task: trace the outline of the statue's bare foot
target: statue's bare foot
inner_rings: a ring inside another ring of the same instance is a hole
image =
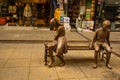
[[[92,66],[94,70],[95,69],[97,68],[97,64],[95,64]]]
[[[105,66],[109,69],[112,69],[112,67],[108,64]]]
[[[48,66],[49,67],[53,67],[54,65],[54,60],[52,60]]]
[[[61,67],[65,65],[65,62],[63,62],[58,65]]]

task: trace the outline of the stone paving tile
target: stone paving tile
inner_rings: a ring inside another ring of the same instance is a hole
[[[80,80],[78,79],[58,79],[61,80]]]
[[[12,45],[16,45],[16,47],[14,51],[10,57],[10,59],[21,58],[30,58],[31,57],[31,53],[32,45],[30,44],[16,44],[18,43]]]
[[[16,48],[16,46],[19,44],[10,44],[4,43],[0,43],[0,50],[5,49],[10,50]],[[12,46],[13,45],[15,46]]]
[[[74,66],[69,67],[71,66],[67,66],[60,68],[57,67],[56,70],[58,74],[58,76],[61,80],[61,78],[66,79],[81,79],[86,77],[84,75],[77,66],[73,65]]]
[[[112,69],[113,70],[104,69],[101,74],[103,76],[103,80],[120,80],[120,73],[119,73]]]
[[[115,66],[118,65],[118,61],[120,61],[120,58],[119,57],[115,57],[117,56],[113,54],[111,55],[110,64]]]
[[[31,64],[30,66],[33,67],[45,67],[43,58],[37,58],[35,59],[36,58],[32,59]]]
[[[32,59],[40,58],[44,58],[44,51],[39,50],[39,52],[37,49],[36,51],[32,51]]]
[[[101,78],[88,78],[88,80],[104,80]]]
[[[42,44],[40,45],[42,46],[35,47],[34,46],[32,52],[31,50],[32,54],[32,58],[44,58],[44,48]]]
[[[99,66],[98,69],[93,69],[92,66],[94,61],[93,54],[92,55],[93,51],[88,51],[82,50],[84,51],[73,51],[69,53],[71,57],[72,60],[73,58],[73,60],[79,67],[79,68],[88,79],[90,78],[94,78],[94,77],[98,78],[102,78],[103,76],[98,74],[102,73],[101,72],[102,70]],[[100,66],[102,62],[99,60],[99,64]]]
[[[84,36],[85,36],[91,40],[92,40],[93,36],[94,36],[94,32],[78,32],[81,34]]]
[[[29,80],[58,80],[58,78],[55,68],[41,67],[37,68],[30,68],[30,71]]]
[[[87,80],[104,80],[106,79],[100,78],[90,78]]]
[[[11,54],[11,51],[7,50],[8,51],[0,51],[0,59],[8,59]]]
[[[11,55],[14,50],[15,47],[10,47],[13,45],[9,44],[0,44],[0,66],[1,68],[4,67],[4,66],[8,60],[8,59]]]
[[[31,52],[32,54],[31,67],[39,67],[44,66],[44,45],[42,44],[35,44],[34,43],[33,48]]]
[[[8,59],[14,50],[15,47],[11,47],[10,48],[11,44],[2,44],[1,42],[0,47],[0,66],[1,68],[4,67],[4,66],[8,60]]]
[[[119,32],[111,32],[110,35],[110,41],[117,41],[115,40],[120,41],[120,37],[118,37],[120,34]],[[78,32],[81,34],[92,40],[93,36],[94,36],[94,32]]]
[[[70,78],[66,79],[62,78],[64,79],[58,79],[61,80],[89,80],[87,78],[79,79],[68,79]]]
[[[56,67],[56,70],[58,74],[58,77],[61,79],[80,79],[85,78],[84,74],[82,72],[76,64],[75,61],[73,61],[71,57],[70,58],[68,54],[67,59],[65,55],[66,65],[63,67]],[[68,62],[70,59],[71,58],[71,60],[72,61]]]
[[[30,58],[31,57],[31,53],[30,53],[26,51],[25,52],[21,51],[15,51],[14,54],[13,52],[10,58],[10,59],[23,58]]]
[[[40,64],[44,63],[44,56],[43,52],[38,53],[40,52],[32,52],[32,60],[31,64],[33,64],[33,65],[37,63],[37,64],[41,65]]]
[[[1,64],[0,73],[0,80],[117,80],[117,79],[119,80],[120,74],[120,70],[118,62],[120,62],[120,58],[113,54],[112,55],[110,63],[112,65],[113,69],[111,70],[107,69],[105,65],[105,61],[103,61],[99,60],[97,69],[92,69],[91,65],[92,66],[94,62],[94,57],[93,59],[94,53],[93,55],[94,51],[78,50],[80,51],[74,50],[68,51],[68,53],[66,54],[64,54],[64,59],[65,57],[66,64],[64,67],[60,67],[58,66],[59,62],[58,58],[55,57],[55,67],[51,68],[49,68],[46,66],[44,66],[44,45],[42,44],[6,44],[2,46],[1,45],[2,49],[0,51],[1,52],[0,55],[0,66]],[[14,75],[16,77],[13,77]],[[30,75],[28,74],[30,73]],[[22,75],[24,74],[24,76]],[[10,47],[11,46],[13,47]],[[6,50],[8,51],[5,51]],[[2,56],[4,57],[1,57]],[[48,60],[49,62],[49,59]],[[28,67],[25,67],[26,66]],[[30,69],[30,72],[29,71]],[[23,71],[23,74],[22,73]],[[13,76],[12,75],[13,73]],[[7,76],[9,77],[6,77]]]
[[[112,55],[111,57],[110,64],[111,65],[113,69],[111,70],[110,70],[105,67],[105,63],[103,67],[102,66],[102,71],[105,72],[110,72],[114,74],[115,72],[115,74],[119,74],[120,77],[120,65],[117,63],[120,62],[120,58],[115,56],[116,55]]]
[[[28,80],[28,76],[29,70],[28,68],[3,68],[0,72],[0,80]]]
[[[19,44],[15,43],[17,44],[17,48],[20,49],[24,49],[33,48],[33,44],[28,43],[30,44],[21,43],[17,43]]]
[[[76,32],[66,32],[67,41],[68,40],[74,40],[77,41],[75,40],[80,41],[88,41],[86,39],[81,36]],[[71,38],[71,36],[72,36],[72,37]],[[74,37],[74,38],[73,39],[73,37]]]
[[[79,65],[84,65],[82,64],[86,65],[87,63],[87,65],[93,63],[93,59],[92,55],[94,54],[90,53],[93,51],[87,51],[87,54],[85,50],[80,50],[82,51],[73,51],[69,52],[69,54],[73,60],[73,62],[74,60],[76,64]],[[86,55],[88,54],[92,56],[90,56]],[[73,54],[74,54],[74,55],[73,56]]]
[[[94,69],[90,66],[86,67],[88,66],[80,66],[80,68],[86,76],[88,78],[95,78],[93,77],[98,78],[102,78],[104,76],[100,75],[101,73],[101,68]]]
[[[54,36],[56,32],[54,31],[44,31],[46,30],[34,31],[35,30],[28,31],[20,30],[22,31],[18,30],[9,30],[7,31],[2,31],[0,32],[1,34],[0,33],[1,38],[0,36],[0,40],[53,40],[54,38]],[[76,32],[66,32],[67,39],[70,40],[80,40],[78,41],[85,40],[85,41],[87,40],[82,37]],[[70,37],[73,36],[74,36],[74,38]],[[45,36],[46,34],[47,36],[48,37]],[[4,33],[4,36],[2,36],[3,35]]]
[[[3,66],[7,68],[8,67],[12,68],[17,67],[29,67],[30,63],[30,59],[26,59],[20,58],[22,59],[18,58],[19,59],[9,59],[5,66]]]
[[[0,57],[0,68],[3,68],[4,66],[7,61],[7,59],[1,59]]]
[[[84,79],[78,79],[81,80],[89,80],[86,78],[82,78]]]
[[[0,68],[0,73],[1,71],[1,70],[4,68]]]

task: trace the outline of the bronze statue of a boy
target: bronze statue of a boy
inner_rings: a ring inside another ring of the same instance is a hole
[[[60,24],[60,23],[57,19],[53,18],[54,19],[51,19],[50,23],[52,27],[55,27],[57,31],[56,30],[57,34],[54,39],[52,43],[50,44],[48,44],[48,48],[49,54],[51,60],[49,66],[50,67],[52,67],[54,63],[53,51],[55,51],[56,55],[60,60],[61,61],[60,66],[64,66],[65,65],[65,61],[63,56],[64,55],[62,54],[67,52],[67,43],[65,34],[65,30],[64,26]]]
[[[106,67],[110,68],[108,69],[112,69],[112,68],[109,64],[110,59],[112,50],[110,46],[109,38],[110,34],[110,28],[109,30],[110,26],[110,21],[109,20],[105,20],[104,22],[103,20],[102,27],[97,29],[93,38],[92,43],[91,41],[91,46],[94,46],[95,51],[94,56],[95,60],[95,64],[93,66],[94,69],[97,68],[97,58],[100,47],[101,46],[102,46],[106,49],[108,53],[107,52],[108,58],[108,60],[106,62]]]

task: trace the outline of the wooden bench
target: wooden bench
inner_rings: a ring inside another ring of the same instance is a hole
[[[67,48],[67,50],[95,50],[93,49],[89,49],[89,45],[81,45],[83,46],[79,45],[81,46],[77,45],[68,45]],[[98,55],[99,59],[101,54],[102,54],[102,61],[104,57],[107,61],[106,55],[107,53],[107,52],[104,48],[100,48],[100,50]],[[44,53],[45,51],[44,56],[45,65],[47,65],[47,57],[49,56],[48,52],[48,48],[47,44],[44,44],[45,48],[45,49]]]

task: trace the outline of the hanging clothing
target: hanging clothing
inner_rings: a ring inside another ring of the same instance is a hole
[[[31,8],[29,4],[27,4],[24,9],[24,11],[23,15],[26,17],[32,17],[32,13]]]
[[[19,17],[22,17],[24,9],[24,6],[21,4],[19,4],[17,9],[17,13]]]
[[[1,6],[2,17],[3,15],[5,17],[8,13],[8,5],[5,3],[4,2]]]
[[[9,13],[16,13],[17,9],[17,6],[13,6],[11,5],[8,7]]]
[[[60,21],[60,15],[61,11],[60,8],[57,8],[55,9],[54,18]]]
[[[55,10],[57,7],[57,0],[51,0],[50,3],[50,19],[54,18],[54,14]]]
[[[32,15],[33,17],[37,17],[38,13],[37,9],[37,5],[36,4],[32,4],[32,8],[31,6],[32,11]]]

